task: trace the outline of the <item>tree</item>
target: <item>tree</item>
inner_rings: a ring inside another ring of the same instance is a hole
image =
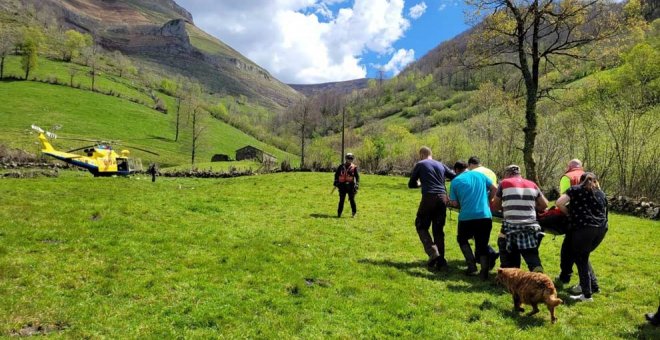
[[[135,68],[133,65],[132,61],[118,50],[113,51],[113,56],[116,68],[119,74],[119,77],[123,77],[126,72],[131,74],[135,73]]]
[[[313,99],[316,103],[315,105],[318,109],[319,113],[324,117],[326,121],[330,122],[332,130],[336,130],[336,124],[333,118],[341,114],[341,123],[340,127],[341,139],[341,153],[339,158],[339,162],[342,163],[345,155],[345,136],[346,116],[347,110],[346,103],[341,93],[334,91],[325,91]]]
[[[93,44],[87,47],[82,50],[82,56],[84,59],[85,63],[90,69],[89,74],[91,78],[91,90],[95,92],[95,78],[100,61],[99,54],[99,48],[97,45]]]
[[[75,64],[71,64],[68,70],[68,71],[70,78],[70,87],[73,87],[73,81],[76,74],[77,74],[79,70],[76,66],[72,66]]]
[[[5,26],[0,26],[0,79],[2,79],[4,75],[4,64],[6,56],[9,55],[14,48],[16,44],[15,32],[11,30]]]
[[[78,57],[83,49],[90,46],[93,42],[91,38],[88,34],[81,34],[80,32],[73,30],[68,30],[63,34],[65,34],[64,43],[62,47],[62,57],[64,61],[70,61],[74,58]]]
[[[585,48],[587,45],[613,37],[620,29],[620,23],[609,0],[466,0],[466,3],[474,8],[473,17],[480,20],[485,15],[470,43],[472,60],[468,64],[478,67],[506,65],[518,71],[521,76],[525,89],[525,110],[524,145],[522,149],[527,179],[538,181],[534,152],[537,133],[537,103],[540,98],[549,95],[550,88],[540,86],[541,67],[557,68],[556,60],[563,58],[585,60],[589,58],[589,50]]]
[[[300,133],[301,157],[300,165],[301,169],[305,169],[305,140],[310,129],[309,130],[311,111],[311,104],[309,99],[305,98],[299,101],[293,108],[292,113],[299,118],[292,120],[298,125]]]
[[[43,33],[39,28],[33,27],[28,27],[24,29],[21,45],[22,54],[21,63],[22,67],[25,72],[25,79],[28,79],[30,71],[35,69],[38,64],[38,54],[43,41]]]
[[[191,156],[191,165],[194,169],[197,154],[201,146],[204,133],[206,129],[205,121],[206,117],[206,113],[202,107],[202,88],[200,84],[196,83],[187,83],[184,89],[186,98],[187,110],[187,123],[189,124],[191,135],[191,142],[190,146]]]

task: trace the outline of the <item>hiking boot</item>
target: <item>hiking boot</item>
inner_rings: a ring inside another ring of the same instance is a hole
[[[580,284],[578,284],[568,289],[569,293],[574,294],[582,294],[582,290]]]
[[[466,274],[469,276],[477,275],[478,271],[476,264],[476,260],[469,244],[462,244],[464,245],[460,245],[460,249],[465,259],[467,266]]]
[[[489,256],[480,256],[480,265],[481,269],[479,274],[482,281],[486,281],[488,280],[489,266],[490,261]]]
[[[545,272],[544,271],[543,267],[541,266],[537,266],[533,268],[532,272],[541,273]]]
[[[646,319],[651,325],[656,326],[660,325],[660,315],[659,317],[657,313],[649,313],[645,314]]]
[[[578,295],[572,295],[571,294],[570,299],[576,302],[592,302],[594,301],[593,298],[589,297],[589,298],[586,297],[582,294]]]
[[[356,213],[353,213],[351,217],[354,218],[356,217]]]
[[[448,271],[449,268],[447,262],[444,258],[441,258],[439,257],[435,264],[435,270],[440,271]]]

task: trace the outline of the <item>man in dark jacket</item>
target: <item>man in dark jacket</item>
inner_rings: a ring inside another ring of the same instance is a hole
[[[337,212],[337,216],[341,217],[343,210],[346,195],[348,195],[352,211],[352,217],[356,217],[357,209],[355,199],[359,184],[359,174],[357,166],[353,164],[354,156],[351,152],[345,155],[345,162],[338,167],[335,173],[334,180],[334,185],[339,191],[339,200]]]
[[[445,183],[446,178],[452,179],[456,176],[454,172],[441,162],[432,159],[432,153],[430,148],[424,146],[419,150],[420,161],[417,162],[411,174],[408,185],[410,189],[421,187],[422,195],[415,222],[416,229],[423,247],[429,258],[428,265],[430,269],[443,269],[447,267],[447,263],[445,257],[444,234],[444,228],[446,216],[446,205],[448,201]],[[432,235],[429,232],[429,228],[432,224]]]

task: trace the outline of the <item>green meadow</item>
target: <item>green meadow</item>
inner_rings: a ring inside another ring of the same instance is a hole
[[[363,175],[358,197],[358,217],[336,219],[337,193],[331,194],[332,173],[287,173],[216,180],[160,178],[153,184],[148,177],[96,178],[81,172],[65,172],[58,178],[0,179],[0,335],[12,335],[27,327],[46,326],[54,338],[374,338],[557,339],[660,338],[660,330],[646,325],[642,314],[657,310],[660,296],[658,265],[660,237],[659,222],[612,214],[610,231],[591,259],[601,283],[601,293],[595,295],[593,303],[572,304],[562,289],[559,296],[568,303],[557,308],[558,323],[552,325],[545,305],[539,314],[530,317],[513,313],[511,296],[493,283],[462,275],[464,266],[456,241],[456,212],[448,216],[446,231],[447,256],[451,269],[445,273],[432,273],[425,268],[426,259],[413,225],[420,193],[406,188],[407,178]],[[557,276],[561,237],[545,237],[540,254],[548,275]],[[499,225],[495,223],[491,239],[493,245]]]
[[[144,165],[148,162],[158,162],[164,167],[186,164],[190,165],[190,125],[185,117],[181,118],[180,141],[174,141],[176,114],[165,114],[127,100],[79,89],[28,81],[1,81],[0,86],[0,102],[3,108],[0,112],[0,119],[3,123],[0,144],[28,150],[35,154],[39,152],[36,135],[30,133],[30,124],[35,124],[47,129],[55,125],[61,125],[63,129],[54,132],[63,137],[87,138],[105,140],[122,140],[135,157],[142,158]],[[212,155],[217,153],[226,154],[234,159],[236,150],[247,145],[252,145],[276,156],[279,161],[286,160],[296,164],[298,157],[270,146],[235,128],[216,119],[209,118],[204,122],[205,128],[197,152],[197,163],[210,162]],[[65,150],[82,146],[90,143],[61,139],[53,141],[54,146]],[[150,150],[161,155],[156,157],[135,149],[131,150],[130,145]]]

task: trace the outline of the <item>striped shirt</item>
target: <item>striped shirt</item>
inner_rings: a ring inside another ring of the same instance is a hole
[[[503,218],[506,223],[520,225],[538,225],[536,217],[536,200],[541,194],[540,190],[534,182],[524,179],[519,176],[504,179],[501,181],[496,195],[502,200],[503,214]]]

